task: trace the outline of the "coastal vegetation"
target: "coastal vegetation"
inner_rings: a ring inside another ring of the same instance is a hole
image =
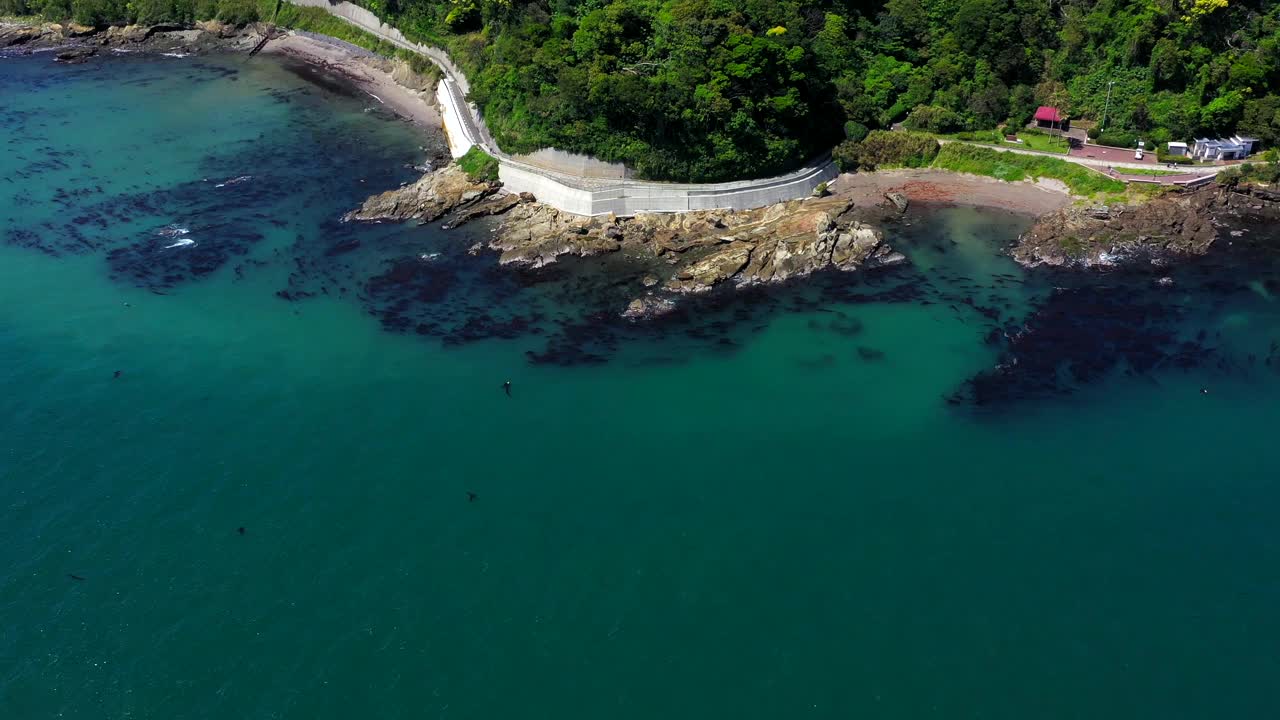
[[[1280,182],[1280,162],[1273,158],[1259,163],[1244,163],[1224,171],[1217,176],[1217,182],[1221,185],[1232,187],[1242,184],[1256,184],[1273,185]]]
[[[846,141],[833,150],[833,157],[842,171],[872,170],[891,167],[921,167],[929,165],[938,154],[939,144],[932,135],[924,133],[875,130],[870,132],[862,141]]]
[[[909,128],[932,133],[987,132],[1001,126],[1023,128],[1038,105],[1054,105],[1074,117],[1101,120],[1097,138],[1122,147],[1139,137],[1155,143],[1238,131],[1258,137],[1268,146],[1280,143],[1280,4],[1269,0],[877,0],[867,3],[832,0],[356,0],[415,39],[444,46],[470,77],[472,92],[500,146],[515,153],[551,146],[628,164],[642,177],[704,181],[763,176],[791,169],[845,141],[861,142],[868,132],[902,122]],[[213,17],[232,23],[277,16],[270,0],[0,0],[0,14],[33,13],[90,24],[182,22]],[[277,21],[351,39],[349,30],[304,10],[282,4]]]
[[[486,153],[477,146],[473,146],[467,153],[457,159],[458,163],[467,174],[470,180],[474,182],[488,181],[492,182],[498,180],[499,165],[496,159]]]
[[[1107,129],[1126,130],[1156,142],[1240,130],[1275,144],[1280,136],[1280,5],[1262,0],[1159,0],[1153,3],[1134,0],[891,0],[867,3],[822,0],[358,0],[414,38],[446,46],[471,78],[473,93],[503,149],[518,152],[551,145],[629,164],[643,176],[687,180],[713,180],[764,175],[788,169],[848,138],[901,121],[932,133],[1025,126],[1038,104],[1055,105],[1075,117],[1106,119]]]
[[[1100,193],[1123,193],[1126,189],[1125,183],[1108,177],[1086,167],[1051,157],[1012,153],[961,143],[948,143],[940,149],[934,162],[934,167],[953,171],[987,176],[1010,182],[1046,178],[1062,181],[1076,195],[1090,196]]]

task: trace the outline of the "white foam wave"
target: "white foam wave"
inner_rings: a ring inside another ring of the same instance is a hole
[[[243,176],[240,176],[215,185],[215,188],[222,188],[228,186],[238,184],[250,180],[254,177],[250,175]]]

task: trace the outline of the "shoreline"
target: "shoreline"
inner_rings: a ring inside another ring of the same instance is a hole
[[[442,132],[442,120],[431,89],[433,81],[427,89],[417,90],[407,86],[396,79],[397,72],[408,72],[407,63],[403,69],[396,68],[396,62],[371,53],[361,55],[335,41],[331,43],[290,30],[287,35],[268,41],[259,54],[293,59],[307,64],[320,71],[343,78],[400,117],[423,129]],[[393,66],[389,71],[385,65]]]
[[[852,200],[860,207],[883,205],[886,193],[901,193],[912,203],[940,206],[963,206],[998,209],[1038,217],[1060,210],[1073,204],[1076,198],[1063,187],[1043,182],[1024,182],[1012,183],[988,177],[930,168],[892,169],[860,173],[843,173],[828,185],[831,195]]]

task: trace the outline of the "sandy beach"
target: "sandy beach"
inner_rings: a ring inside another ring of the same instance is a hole
[[[395,113],[421,127],[440,131],[441,121],[432,89],[418,90],[402,84],[394,76],[407,72],[407,67],[396,69],[397,61],[389,60],[338,41],[324,41],[308,36],[293,32],[267,43],[261,53],[290,57],[307,63],[322,71],[343,77]]]
[[[1006,182],[987,177],[930,169],[900,169],[861,173],[846,173],[831,182],[829,188],[834,195],[855,199],[859,204],[876,204],[883,201],[886,192],[900,192],[914,203],[991,207],[1026,214],[1041,215],[1069,205],[1074,201],[1065,187],[1053,182]]]

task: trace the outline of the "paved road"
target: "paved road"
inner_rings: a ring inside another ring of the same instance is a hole
[[[1103,159],[1053,153],[1010,147],[1004,147],[979,143],[970,143],[965,141],[939,138],[938,143],[945,144],[954,142],[984,147],[998,151],[1040,157],[1054,158],[1088,167],[1095,170],[1118,177],[1116,173],[1109,172],[1112,168],[1125,169],[1152,169],[1152,164],[1143,162],[1117,162]],[[1133,178],[1148,181],[1161,181],[1158,177],[1184,178],[1180,180],[1174,179],[1173,183],[1186,182],[1185,176],[1195,180],[1216,175],[1227,168],[1225,166],[1200,166],[1189,169],[1187,173],[1177,176],[1159,176],[1125,175],[1124,178]]]

